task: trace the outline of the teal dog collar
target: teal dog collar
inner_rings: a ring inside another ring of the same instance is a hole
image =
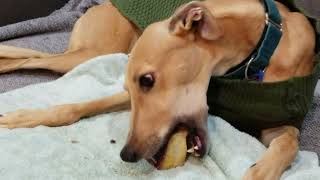
[[[224,76],[225,78],[234,79],[263,80],[264,70],[268,65],[270,59],[278,45],[280,40],[282,36],[282,19],[277,7],[273,0],[264,0],[264,5],[266,13],[266,25],[262,36],[258,44],[256,49],[251,53],[249,57],[240,64],[235,67],[231,68]]]

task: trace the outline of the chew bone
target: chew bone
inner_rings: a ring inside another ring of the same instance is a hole
[[[178,167],[176,166],[181,166],[185,163],[187,156],[187,139],[188,131],[185,129],[180,129],[174,134],[172,136],[169,141],[167,146],[166,151],[160,163],[159,161],[158,169],[163,170]]]

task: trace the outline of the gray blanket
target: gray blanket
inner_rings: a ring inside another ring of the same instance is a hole
[[[56,53],[63,52],[66,47],[67,47],[69,35],[74,23],[88,8],[104,0],[70,0],[64,7],[56,11],[49,16],[2,27],[0,27],[0,40],[4,44],[12,45],[22,47],[30,48],[47,52]],[[316,96],[310,112],[306,118],[302,128],[301,141],[301,148],[304,150],[316,151],[320,156],[320,87],[316,92]],[[59,75],[46,71],[40,71],[21,71],[0,75],[0,93],[4,92],[31,84],[49,81],[53,80],[59,77]],[[308,0],[302,1],[296,0],[304,10],[311,7],[310,15],[313,17],[319,17],[320,11],[313,7],[318,7],[319,1],[315,0]]]
[[[22,22],[2,27],[0,27],[0,40],[2,44],[24,47],[51,53],[58,53],[62,52],[66,49],[72,28],[77,19],[89,8],[103,1],[104,0],[70,0],[64,7],[54,12],[49,16]],[[51,72],[40,70],[35,71],[19,71],[12,73],[8,73],[0,76],[0,93],[5,92],[31,84],[50,81],[59,77],[59,75]]]

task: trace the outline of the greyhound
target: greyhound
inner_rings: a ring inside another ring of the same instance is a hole
[[[32,50],[0,45],[0,72],[3,73],[19,69],[46,69],[62,73],[66,73],[78,65],[95,56],[121,52],[130,54],[129,60],[126,71],[126,78],[124,87],[126,91],[121,93],[88,102],[55,106],[42,110],[21,110],[4,114],[0,119],[0,128],[30,128],[42,125],[54,127],[73,124],[82,118],[103,113],[123,110],[131,108],[131,124],[127,142],[120,155],[124,161],[135,162],[143,158],[148,159],[153,157],[165,144],[167,139],[178,124],[184,124],[195,130],[200,139],[203,146],[199,151],[200,157],[204,156],[207,150],[207,122],[208,108],[206,95],[211,76],[223,76],[232,68],[242,63],[256,47],[263,33],[266,23],[266,16],[264,7],[259,0],[210,0],[199,2],[192,2],[182,6],[169,18],[151,24],[143,32],[111,3],[107,2],[91,8],[76,22],[71,35],[68,49],[62,54],[53,55]],[[301,77],[310,75],[314,69],[315,53],[315,32],[306,17],[299,13],[291,12],[283,5],[276,2],[276,6],[282,16],[281,38],[267,66],[264,70],[263,83],[267,83],[284,81],[294,77]],[[260,140],[268,148],[261,158],[251,167],[247,170],[243,180],[258,179],[272,180],[279,179],[284,171],[288,168],[295,158],[299,147],[299,129],[290,125],[285,125],[261,130]],[[147,138],[149,143],[144,143]]]

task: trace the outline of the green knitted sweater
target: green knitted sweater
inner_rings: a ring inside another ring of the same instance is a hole
[[[264,129],[276,127],[283,125],[292,125],[300,129],[305,116],[310,108],[314,94],[314,92],[320,73],[320,54],[318,54],[313,73],[304,77],[295,77],[285,81],[269,83],[264,83],[256,81],[239,80],[235,80],[213,77],[211,78],[207,94],[207,102],[209,106],[209,113],[219,116],[227,120],[231,124],[241,130],[256,136],[259,136],[260,131]]]
[[[235,80],[213,77],[211,79],[207,94],[207,102],[209,106],[209,113],[222,117],[237,128],[256,136],[262,129],[276,127],[282,125],[292,125],[299,128],[311,104],[315,87],[320,73],[320,64],[317,63],[312,74],[305,77],[292,78],[286,81],[271,83],[264,83],[255,81]],[[176,8],[183,4],[192,0],[111,0],[114,6],[126,17],[130,20],[138,27],[143,30],[151,23],[165,19],[172,15]],[[320,56],[316,59],[320,61]]]
[[[183,4],[190,2],[192,0],[110,0],[113,5],[117,7],[117,8],[122,14],[133,22],[140,30],[144,30],[147,26],[155,22],[163,20],[171,16],[177,8]]]

